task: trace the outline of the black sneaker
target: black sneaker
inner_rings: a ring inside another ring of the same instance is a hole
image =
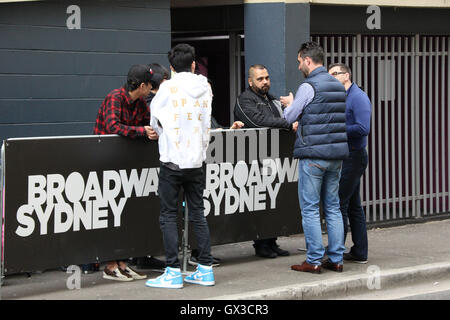
[[[286,250],[284,250],[280,248],[277,244],[275,244],[273,245],[269,248],[279,256],[288,256],[291,254]]]
[[[350,261],[361,264],[367,264],[369,260],[365,259],[358,258],[354,256],[349,252],[350,253],[344,253],[343,255],[343,259],[347,261]]]
[[[188,261],[189,264],[193,266],[197,266],[199,264],[198,259],[198,250],[196,249],[194,249],[191,251],[191,255]],[[213,261],[211,266],[216,267],[220,265],[221,261],[221,259],[213,256]]]
[[[270,247],[268,246],[262,245],[264,246],[256,246],[255,249],[255,255],[260,257],[267,258],[275,258],[279,255],[276,252],[272,251]]]
[[[166,263],[165,262],[155,258],[152,256],[148,256],[150,257],[142,257],[136,258],[136,267],[139,269],[148,269],[153,271],[157,271],[164,272],[166,267]]]

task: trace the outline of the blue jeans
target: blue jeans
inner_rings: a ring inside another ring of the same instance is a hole
[[[322,202],[328,233],[328,242],[327,255],[332,263],[342,264],[343,260],[343,254],[345,250],[344,239],[343,222],[339,204],[339,184],[342,161],[338,160],[303,159],[299,161],[299,173],[298,192],[302,218],[302,223],[307,250],[307,257],[306,262],[313,265],[320,265],[325,252],[322,239],[319,205]]]
[[[343,218],[344,228],[344,244],[345,242],[348,230],[348,222],[350,222],[351,233],[353,244],[350,253],[354,256],[361,259],[366,260],[368,255],[368,242],[366,224],[366,217],[363,209],[361,205],[360,192],[360,180],[368,164],[368,158],[366,149],[350,151],[350,157],[343,161],[343,166],[341,174],[339,193],[340,201],[340,206]]]
[[[178,201],[181,187],[183,187],[187,201],[189,213],[189,221],[193,226],[193,230],[196,236],[199,254],[198,259],[200,264],[208,266],[212,264],[212,258],[210,244],[210,235],[207,221],[204,215],[204,209],[203,194],[205,177],[204,176],[203,168],[187,169],[183,169],[179,171],[173,170],[163,165],[160,166],[158,192],[161,204],[160,213],[160,227],[162,232],[166,258],[166,266],[174,268],[180,268],[180,263],[178,256],[178,238],[177,217],[179,204]]]

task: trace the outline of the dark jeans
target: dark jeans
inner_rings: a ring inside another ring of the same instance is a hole
[[[344,244],[345,242],[348,230],[348,222],[350,223],[353,245],[350,252],[353,256],[362,259],[367,259],[368,251],[368,244],[365,213],[361,205],[360,192],[360,180],[368,164],[368,158],[366,149],[350,151],[350,157],[343,161],[343,165],[341,173],[341,177],[339,187],[340,207],[342,214],[344,226]]]
[[[178,231],[177,227],[178,197],[181,187],[183,187],[186,196],[189,219],[197,240],[199,254],[198,259],[200,264],[207,266],[212,265],[212,260],[210,244],[210,235],[208,225],[204,213],[203,195],[205,178],[203,168],[185,169],[178,171],[170,169],[163,165],[160,166],[158,192],[161,204],[160,219],[160,227],[162,232],[166,258],[166,266],[176,268],[180,268],[180,263],[178,257]]]

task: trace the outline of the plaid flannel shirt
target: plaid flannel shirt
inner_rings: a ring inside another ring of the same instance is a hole
[[[150,119],[150,110],[144,99],[142,98],[132,101],[128,93],[124,87],[114,90],[107,95],[98,111],[96,122],[94,129],[94,134],[98,135],[107,134],[117,134],[131,138],[146,137],[144,126],[149,125]]]

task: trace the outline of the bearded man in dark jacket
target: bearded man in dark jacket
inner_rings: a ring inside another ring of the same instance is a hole
[[[268,71],[266,67],[259,64],[255,64],[250,67],[248,73],[248,80],[249,86],[237,99],[234,111],[235,120],[242,121],[246,128],[278,128],[296,131],[298,123],[289,124],[283,117],[283,112],[281,102],[269,94],[270,84],[270,80]],[[275,258],[278,256],[288,256],[289,252],[280,248],[276,242],[277,238],[264,239],[254,240],[255,255],[266,258]]]

